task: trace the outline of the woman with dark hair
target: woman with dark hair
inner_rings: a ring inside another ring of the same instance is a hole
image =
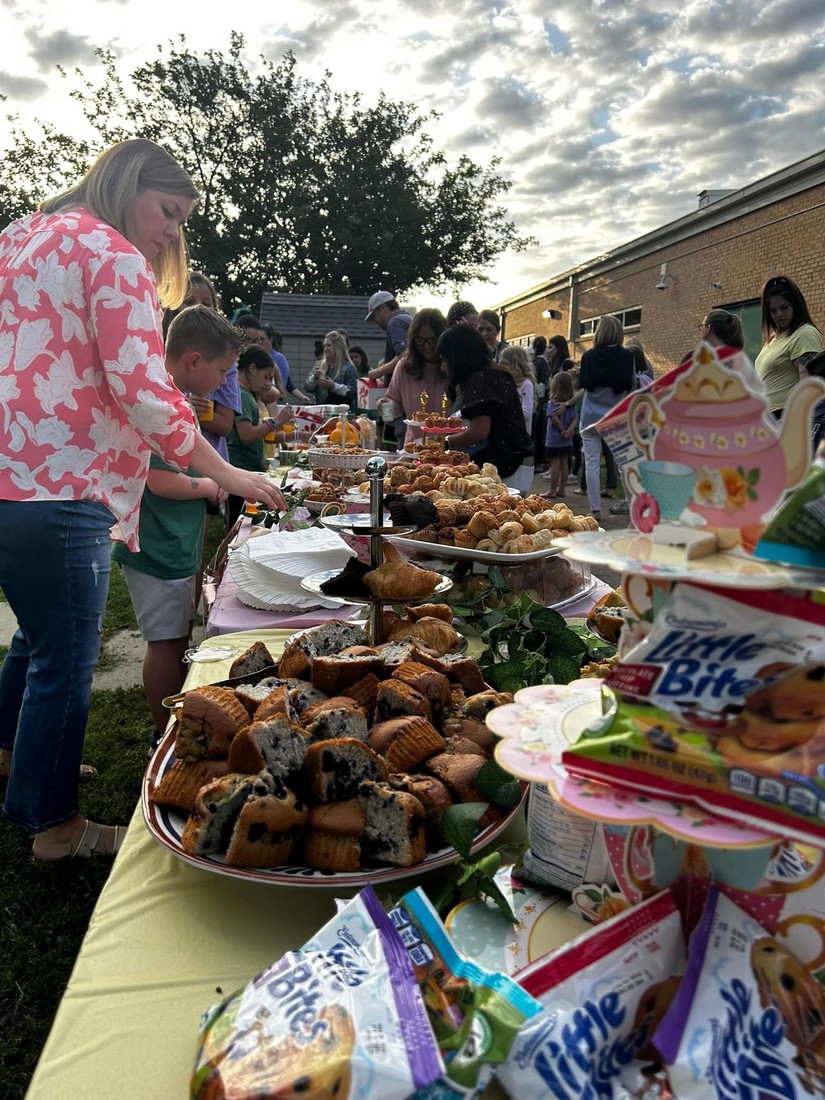
[[[447,329],[438,340],[437,355],[447,368],[447,396],[455,402],[460,401],[462,419],[469,421],[469,426],[460,433],[446,437],[449,448],[467,451],[476,463],[491,462],[503,478],[510,477],[518,470],[525,458],[533,453],[532,441],[526,430],[520,399],[512,375],[494,367],[487,344],[474,328],[456,325]]]
[[[359,378],[367,376],[370,368],[367,354],[361,346],[353,345],[349,348],[350,354],[350,359],[357,371]]]
[[[591,514],[598,518],[601,511],[601,494],[600,461],[604,441],[592,426],[634,389],[635,381],[634,359],[632,354],[622,346],[623,330],[621,322],[614,316],[606,315],[600,319],[594,335],[594,346],[582,355],[579,379],[580,388],[570,402],[562,403],[561,407],[575,405],[582,398],[581,430],[584,453],[588,496]]]
[[[755,362],[756,373],[763,382],[768,406],[777,418],[781,416],[790,393],[801,377],[807,374],[805,367],[806,358],[823,350],[821,333],[812,322],[803,294],[795,282],[785,276],[776,276],[766,282],[761,293],[763,346]]]
[[[562,335],[558,334],[551,337],[548,342],[548,354],[550,357],[550,374],[551,378],[556,374],[563,370],[569,372],[575,369],[575,364],[570,356],[568,342]]]
[[[416,312],[409,329],[407,350],[397,364],[388,388],[386,398],[393,401],[394,428],[396,440],[405,441],[405,445],[414,441],[418,433],[404,424],[404,420],[411,420],[422,407],[421,400],[423,393],[427,395],[424,405],[424,411],[438,414],[442,413],[442,401],[447,385],[446,371],[439,360],[436,350],[439,339],[447,327],[446,319],[438,309],[428,308]]]
[[[452,304],[448,311],[446,319],[448,327],[459,325],[468,326],[473,328],[477,327],[479,316],[478,312],[473,304],[465,300],[461,300]]]
[[[478,318],[477,329],[489,347],[493,361],[498,362],[502,351],[508,346],[507,342],[499,339],[501,327],[501,321],[499,315],[493,310],[486,309],[481,311]]]
[[[546,421],[550,374],[550,365],[546,355],[547,341],[544,336],[536,336],[532,341],[533,365],[536,377],[536,406],[533,422],[532,433],[535,461],[535,473],[542,473],[547,470],[546,453]]]

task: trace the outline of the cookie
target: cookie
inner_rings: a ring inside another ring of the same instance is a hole
[[[746,698],[745,709],[751,713],[779,720],[798,720],[818,718],[825,718],[825,662],[820,661],[808,663],[783,673],[774,683],[751,694]]]

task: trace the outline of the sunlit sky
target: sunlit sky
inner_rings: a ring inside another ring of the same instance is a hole
[[[737,188],[825,147],[825,3],[821,0],[630,0],[562,0],[551,6],[544,0],[358,0],[300,0],[266,5],[239,0],[232,4],[172,5],[155,0],[75,0],[63,6],[38,0],[0,0],[0,92],[6,97],[4,113],[43,119],[71,132],[81,126],[55,67],[81,68],[92,81],[101,75],[94,48],[113,49],[125,74],[155,54],[157,45],[183,33],[191,50],[228,49],[230,30],[244,32],[252,68],[259,53],[276,60],[289,48],[296,54],[300,75],[319,79],[329,69],[334,88],[360,92],[369,104],[380,92],[442,114],[430,131],[449,159],[465,153],[481,163],[500,155],[502,172],[513,184],[505,203],[520,233],[539,237],[539,245],[522,254],[505,253],[487,273],[490,282],[456,289],[483,308],[695,209],[702,189]],[[7,141],[8,129],[0,123],[0,145]]]

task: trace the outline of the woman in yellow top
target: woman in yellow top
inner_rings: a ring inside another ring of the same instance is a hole
[[[765,342],[755,362],[755,369],[763,383],[769,407],[776,417],[780,418],[792,389],[807,372],[805,366],[807,360],[823,349],[822,335],[812,322],[802,291],[790,278],[777,276],[767,281],[762,291],[762,327]]]

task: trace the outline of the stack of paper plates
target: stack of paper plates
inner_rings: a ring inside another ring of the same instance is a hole
[[[310,594],[301,587],[301,578],[322,569],[340,571],[354,553],[338,535],[325,529],[312,528],[293,532],[275,532],[248,541],[230,556],[228,568],[237,586],[238,599],[249,606],[266,610],[287,611],[326,607],[334,608],[342,605],[340,601]]]

